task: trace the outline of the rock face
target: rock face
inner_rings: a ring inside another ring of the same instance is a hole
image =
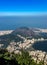
[[[26,37],[26,36],[30,36],[30,37],[35,35],[35,32],[31,29],[26,27],[22,27],[20,28],[19,28],[12,32],[12,34],[17,35],[15,34],[19,34]]]

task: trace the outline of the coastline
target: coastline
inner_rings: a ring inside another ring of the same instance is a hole
[[[0,32],[0,36],[3,35],[9,34],[13,32],[13,30],[3,30],[1,31]]]
[[[0,30],[0,37],[2,35],[9,34],[15,30]],[[38,30],[33,32],[38,32],[39,33],[40,32],[47,33],[47,29],[45,29],[35,28]]]
[[[47,33],[47,29],[36,28],[34,28],[38,30],[34,32],[36,32],[41,33],[39,32]]]

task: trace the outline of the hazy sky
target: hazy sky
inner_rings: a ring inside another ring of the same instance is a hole
[[[39,12],[37,14],[39,13],[40,14],[40,13],[45,13],[46,14],[47,13],[47,0],[0,0],[0,15],[7,14],[8,15],[8,13],[11,15],[11,14],[19,14],[20,15],[20,14],[23,14],[23,12],[27,14],[28,13],[29,14],[30,13],[34,14],[34,13]],[[21,12],[22,12],[22,13]],[[32,12],[33,12],[33,13]],[[19,13],[20,13],[20,14]]]

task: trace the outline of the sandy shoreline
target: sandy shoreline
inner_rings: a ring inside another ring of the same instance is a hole
[[[9,34],[14,31],[12,30],[3,30],[5,31],[0,31],[0,36],[3,35]]]
[[[38,32],[39,33],[40,32],[47,33],[47,29],[35,28],[38,30],[34,32]]]

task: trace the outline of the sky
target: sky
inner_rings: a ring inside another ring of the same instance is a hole
[[[36,14],[34,15],[39,14],[47,14],[47,0],[0,0],[0,15],[26,15],[24,14],[28,15],[26,14],[31,15],[32,13],[32,15]]]

